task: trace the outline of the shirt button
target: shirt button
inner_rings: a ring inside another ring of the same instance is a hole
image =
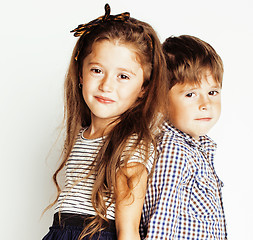
[[[198,147],[199,151],[205,152],[204,148],[202,147]]]

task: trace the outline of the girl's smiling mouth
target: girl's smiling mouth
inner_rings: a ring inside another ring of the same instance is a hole
[[[106,104],[110,104],[115,102],[115,101],[109,98],[101,96],[95,96],[95,98],[98,102]]]

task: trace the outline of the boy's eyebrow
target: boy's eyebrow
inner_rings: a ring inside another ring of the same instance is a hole
[[[193,88],[195,87],[191,88],[184,88],[179,91],[179,94],[182,94],[186,92],[190,92],[199,89],[197,87]],[[222,86],[216,85],[212,86],[211,85],[210,89],[219,89],[220,91],[221,87]]]
[[[191,87],[193,88],[189,87],[185,87],[181,89],[180,93],[184,93],[186,91],[192,91],[197,89],[197,87]]]
[[[211,86],[211,88],[221,88],[220,84],[216,84],[216,85]]]

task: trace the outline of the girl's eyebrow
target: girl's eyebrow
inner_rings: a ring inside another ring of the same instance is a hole
[[[98,62],[89,62],[88,65],[97,65],[101,66],[103,65]]]
[[[135,76],[136,76],[136,72],[135,74],[131,69],[123,68],[118,68],[118,70],[125,72],[127,72]]]
[[[131,74],[135,76],[136,76],[136,72],[135,74],[131,69],[126,68],[122,68],[121,67],[117,68],[117,70],[130,73]],[[97,62],[90,62],[88,63],[89,67],[91,65],[97,65],[101,67],[103,67],[103,65],[101,63]]]

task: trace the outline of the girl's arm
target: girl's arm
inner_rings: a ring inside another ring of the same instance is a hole
[[[146,191],[148,174],[146,169],[144,165],[140,163],[130,163],[125,167],[118,171],[116,177],[116,186],[115,193],[116,197],[115,220],[118,240],[135,240],[140,239],[139,230],[140,219]],[[129,194],[129,183],[132,189]],[[126,180],[131,178],[130,183]]]

